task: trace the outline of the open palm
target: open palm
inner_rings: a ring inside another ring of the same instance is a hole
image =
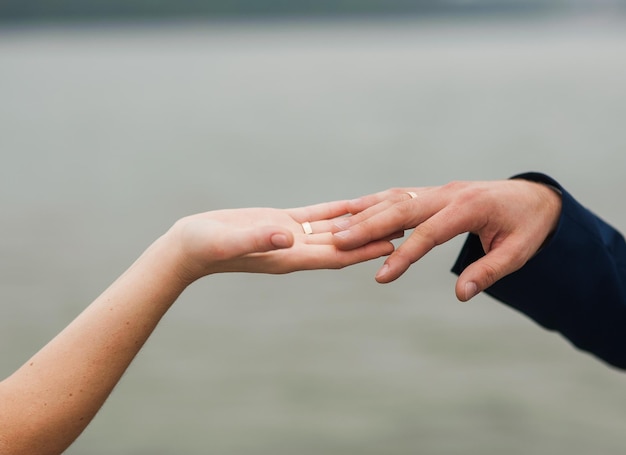
[[[278,274],[300,270],[323,269],[335,269],[390,254],[394,247],[388,240],[378,240],[355,249],[344,251],[335,247],[332,236],[333,222],[336,218],[349,214],[345,200],[292,209],[254,208],[221,210],[203,213],[184,218],[172,228],[177,233],[184,257],[185,271],[192,280],[208,274],[220,272],[256,272]],[[301,224],[306,220],[311,224],[314,233],[306,235]]]

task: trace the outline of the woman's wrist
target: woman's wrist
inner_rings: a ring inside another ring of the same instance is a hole
[[[210,251],[215,247],[211,244],[216,241],[218,237],[214,231],[211,236],[205,226],[193,217],[186,217],[179,220],[153,244],[158,255],[163,257],[166,267],[171,271],[172,279],[176,279],[176,286],[185,288],[202,277],[215,273],[215,259]]]
[[[158,279],[157,286],[172,290],[175,294],[179,294],[200,277],[191,268],[185,251],[177,234],[170,229],[150,245],[137,261],[141,267],[146,267],[145,272]]]

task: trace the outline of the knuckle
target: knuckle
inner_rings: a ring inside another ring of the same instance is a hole
[[[443,185],[443,189],[448,191],[452,191],[455,192],[465,187],[467,182],[458,180],[453,180]]]
[[[416,227],[412,236],[413,237],[418,237],[420,242],[429,250],[433,248],[439,244],[437,237],[437,231],[433,225],[429,223],[423,223]]]
[[[524,266],[530,256],[531,256],[528,251],[528,247],[525,245],[517,245],[512,248],[511,255],[509,262],[510,273],[518,270]]]
[[[394,254],[394,260],[405,268],[409,267],[412,264],[417,260],[414,257],[414,253],[409,251],[408,251],[407,247],[403,249],[398,249]]]
[[[412,218],[415,210],[412,204],[408,203],[410,201],[404,201],[395,204],[390,208],[394,211],[394,216],[400,219],[405,220]]]
[[[484,189],[477,185],[469,182],[456,180],[448,183],[442,188],[447,192],[453,196],[450,198],[460,204],[467,204],[480,199],[480,196],[484,194]]]
[[[500,267],[494,264],[490,263],[484,263],[482,269],[483,281],[483,288],[487,288],[496,282],[500,277]]]

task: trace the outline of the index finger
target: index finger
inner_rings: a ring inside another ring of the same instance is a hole
[[[334,233],[334,242],[338,249],[347,250],[359,247],[368,243],[388,236],[394,233],[415,227],[432,213],[432,209],[428,207],[427,203],[423,204],[414,199],[406,199],[399,202],[384,201],[346,220],[349,225],[343,230]]]
[[[416,226],[414,230],[404,243],[397,248],[387,259],[385,263],[376,276],[376,280],[381,283],[388,283],[400,277],[411,265],[419,260],[435,247],[448,241],[457,235],[467,231],[463,220],[452,217],[449,210],[443,209]]]

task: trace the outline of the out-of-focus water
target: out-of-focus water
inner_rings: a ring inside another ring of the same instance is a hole
[[[520,171],[541,170],[554,175],[582,201],[614,225],[625,228],[626,108],[626,32],[622,21],[592,19],[568,21],[467,23],[410,21],[370,22],[197,24],[0,30],[0,374],[7,376],[81,311],[154,239],[182,215],[218,208],[263,205],[285,207],[356,196],[393,186],[442,184],[451,180],[505,178]],[[464,305],[455,302],[450,267],[461,244],[461,238],[437,249],[394,284],[380,286],[372,280],[380,261],[340,271],[299,273],[287,276],[217,275],[191,287],[169,313],[91,426],[67,453],[72,455],[135,454],[511,454],[622,454],[626,449],[626,378],[486,296]]]

